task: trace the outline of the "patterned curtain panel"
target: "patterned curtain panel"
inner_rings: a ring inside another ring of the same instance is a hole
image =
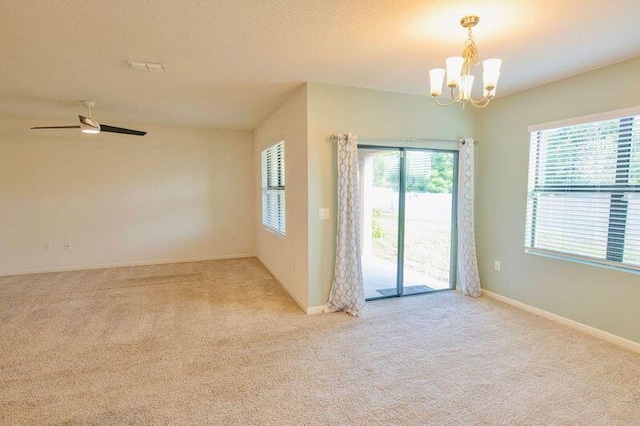
[[[466,295],[478,298],[481,294],[480,282],[477,263],[474,222],[474,209],[475,173],[474,160],[475,140],[471,138],[466,138],[460,144],[459,150],[458,205],[457,219],[458,229],[458,288]]]
[[[357,145],[357,135],[350,132],[347,136],[340,134],[337,141],[338,188],[337,243],[334,278],[328,305],[324,308],[326,312],[344,311],[357,317],[362,311],[365,303],[361,256],[359,197]]]

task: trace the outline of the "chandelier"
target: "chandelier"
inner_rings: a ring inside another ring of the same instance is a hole
[[[471,93],[475,77],[471,73],[473,66],[477,65],[479,61],[478,51],[472,33],[472,29],[479,21],[479,16],[464,16],[459,23],[468,30],[468,37],[461,57],[450,57],[446,59],[446,68],[447,86],[450,90],[452,100],[448,102],[441,102],[438,98],[442,93],[442,88],[445,75],[445,69],[437,68],[429,71],[430,81],[430,93],[437,105],[445,107],[457,103],[461,103],[463,109],[467,102],[478,108],[485,107],[495,95],[502,59],[488,59],[483,61],[483,84],[484,90],[482,99],[472,99]]]

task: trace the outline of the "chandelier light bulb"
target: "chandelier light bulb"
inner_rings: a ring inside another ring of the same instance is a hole
[[[483,61],[483,71],[486,73],[490,72],[495,73],[499,73],[501,68],[502,60],[500,59],[493,58],[491,59],[487,59]]]
[[[494,73],[496,74],[483,73],[483,84],[484,88],[490,91],[494,91],[497,86],[497,84],[500,74],[500,72]]]
[[[431,92],[431,96],[440,96],[442,92],[442,87],[445,75],[445,69],[441,68],[437,68],[429,71],[430,83]]]
[[[500,69],[502,60],[498,59],[488,59],[483,62],[483,76],[484,88],[491,90],[495,89],[500,75]]]
[[[459,86],[460,82],[460,77],[462,73],[462,68],[465,60],[461,57],[451,57],[446,59],[447,87],[455,87]]]
[[[472,75],[466,75],[461,77],[460,95],[462,100],[467,101],[472,98],[471,97],[471,91],[473,86],[474,78],[476,78]]]

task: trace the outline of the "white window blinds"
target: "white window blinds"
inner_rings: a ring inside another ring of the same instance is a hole
[[[262,152],[262,222],[265,227],[279,234],[284,236],[286,228],[285,215],[285,170],[284,147],[284,140],[263,151]]]
[[[629,269],[640,270],[640,115],[627,115],[619,117],[547,129],[531,131],[527,209],[526,214],[525,246],[529,251],[563,255],[590,262]]]

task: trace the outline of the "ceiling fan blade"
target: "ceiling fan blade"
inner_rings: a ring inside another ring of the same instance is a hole
[[[147,132],[145,131],[141,131],[117,127],[104,124],[100,124],[100,128],[101,132],[107,132],[125,134],[130,135],[143,136],[147,134]]]
[[[33,127],[30,129],[65,129],[76,128],[80,128],[80,126],[78,125],[70,125],[68,126],[45,126]]]

